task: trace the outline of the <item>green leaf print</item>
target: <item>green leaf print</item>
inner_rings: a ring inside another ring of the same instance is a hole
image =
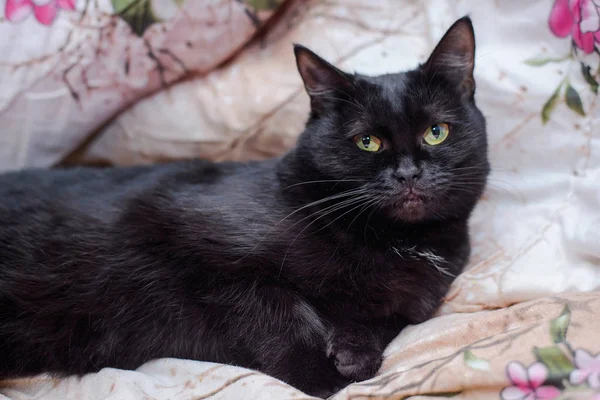
[[[483,371],[486,371],[490,369],[490,365],[489,362],[481,358],[476,357],[470,350],[466,350],[463,355],[464,361],[470,368]]]
[[[285,0],[245,0],[244,2],[246,3],[256,10],[271,10],[275,9],[281,5]]]
[[[551,320],[550,325],[550,332],[552,339],[554,343],[562,343],[566,342],[566,337],[571,316],[571,313],[568,305],[565,305],[560,315],[556,319]]]
[[[571,361],[562,351],[559,347],[553,346],[555,347],[534,348],[533,351],[537,360],[546,366],[549,372],[549,379],[560,381],[560,380],[568,378],[570,373],[575,369]]]
[[[174,17],[185,0],[111,0],[116,14],[128,23],[134,33],[141,37],[146,29],[153,24],[159,22],[168,20]]]
[[[591,75],[591,67],[582,63],[581,64],[581,71],[586,81],[590,86],[590,88],[594,94],[598,94],[598,91],[599,85],[595,78]]]
[[[543,124],[545,124],[549,121],[552,112],[558,103],[560,91],[562,89],[563,83],[561,83],[557,88],[550,98],[547,100],[542,109],[542,114],[541,112],[542,120]]]
[[[585,116],[585,113],[579,93],[568,83],[567,88],[565,93],[565,97],[566,103],[568,107],[582,116]]]
[[[572,58],[571,55],[569,55],[564,57],[558,58],[552,58],[536,57],[525,60],[524,63],[530,66],[541,66],[545,65],[549,63],[557,63],[565,61]]]

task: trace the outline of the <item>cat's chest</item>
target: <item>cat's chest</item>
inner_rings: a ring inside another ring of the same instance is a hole
[[[343,307],[353,309],[356,313],[370,317],[385,317],[397,313],[408,314],[413,319],[419,319],[421,315],[430,313],[437,305],[446,292],[454,277],[456,259],[442,255],[431,249],[416,247],[400,247],[390,246],[389,250],[356,255],[348,254],[344,257],[336,260],[336,265],[327,268],[336,269],[340,273],[330,281],[324,290],[328,292],[334,302],[339,302]]]

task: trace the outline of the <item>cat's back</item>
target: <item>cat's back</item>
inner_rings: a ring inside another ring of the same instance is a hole
[[[0,174],[0,220],[3,224],[0,228],[0,236],[15,235],[38,231],[47,226],[57,225],[60,219],[107,221],[109,216],[114,213],[125,198],[135,195],[139,188],[149,184],[149,176],[153,172],[147,167],[106,169],[96,168],[52,169],[34,169]]]
[[[50,207],[57,208],[59,203],[73,205],[91,202],[98,206],[104,203],[107,198],[113,198],[142,184],[147,180],[149,168],[120,168],[110,169],[92,168],[58,169],[52,170],[34,169],[7,173],[0,175],[0,213],[23,211],[34,213]]]
[[[191,173],[197,172],[202,173],[203,169],[214,165],[208,162],[195,161],[156,165],[109,168],[82,167],[66,169],[31,169],[0,174],[0,208],[21,206],[32,203],[40,204],[45,202],[60,201],[85,201],[104,200],[121,196],[126,194],[134,195],[140,191],[156,185],[162,177],[185,171]]]
[[[192,185],[199,190],[210,192],[211,187],[226,186],[227,182],[238,180],[247,182],[244,176],[264,169],[261,164],[217,163],[201,160],[189,160],[162,164],[111,168],[82,167],[66,169],[32,169],[0,174],[0,213],[22,211],[32,213],[45,209],[53,208],[56,212],[62,207],[68,207],[72,212],[83,211],[90,217],[102,211],[116,211],[122,203],[148,192],[159,190],[169,190]]]
[[[0,176],[0,264],[17,256],[20,261],[37,252],[67,250],[72,253],[79,246],[84,252],[92,248],[101,248],[103,243],[125,228],[124,220],[139,213],[136,209],[149,211],[144,215],[147,221],[157,219],[160,212],[169,212],[179,218],[181,204],[206,205],[206,208],[216,208],[226,202],[244,204],[257,192],[264,192],[269,184],[272,169],[269,162],[244,164],[234,163],[212,163],[200,159],[155,165],[113,168],[83,168],[44,170],[40,169],[6,173]],[[139,230],[143,232],[143,226],[138,224]]]

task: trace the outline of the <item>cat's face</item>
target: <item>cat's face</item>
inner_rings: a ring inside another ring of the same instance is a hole
[[[295,46],[299,69],[311,99],[311,117],[304,132],[299,139],[298,153],[321,174],[321,178],[342,182],[339,187],[355,191],[364,201],[382,210],[390,217],[409,222],[450,218],[454,216],[463,216],[471,211],[483,191],[489,170],[485,124],[484,118],[475,105],[473,95],[474,36],[470,19],[464,18],[453,25],[425,64],[409,72],[371,77],[347,74],[335,68],[305,48]]]

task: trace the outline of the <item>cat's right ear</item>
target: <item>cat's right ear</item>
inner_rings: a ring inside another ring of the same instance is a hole
[[[352,79],[350,75],[345,73],[329,63],[307,48],[298,44],[294,44],[294,50],[297,66],[307,92],[311,100],[311,106],[313,111],[317,111],[325,105],[333,101],[342,94],[346,94],[351,86]]]
[[[468,16],[460,19],[451,26],[436,47],[428,60],[422,67],[425,72],[433,76],[438,74],[443,76],[448,80],[453,83],[468,97],[472,99],[475,89],[475,84],[473,75],[475,54],[475,39],[473,27],[471,20]]]

